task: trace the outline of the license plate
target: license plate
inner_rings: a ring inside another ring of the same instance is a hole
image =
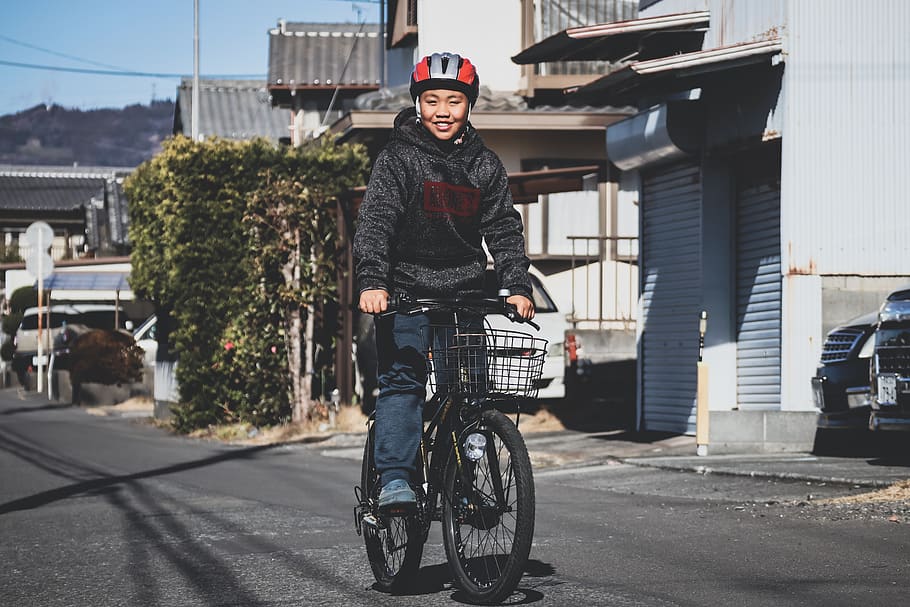
[[[880,404],[893,405],[897,403],[897,377],[892,375],[880,375],[878,378],[878,400]]]

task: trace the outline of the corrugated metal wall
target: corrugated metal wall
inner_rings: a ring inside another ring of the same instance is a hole
[[[781,27],[785,22],[786,0],[710,0],[711,27],[705,41],[705,48],[725,46],[739,43],[770,39],[781,35]]]
[[[785,273],[881,275],[907,274],[910,269],[910,239],[908,235],[907,202],[910,189],[910,65],[910,3],[903,0],[876,0],[859,3],[854,0],[790,0],[787,5],[787,22],[784,33],[785,69],[785,95],[782,182],[782,254]]]
[[[781,401],[781,352],[782,284],[780,268],[780,190],[776,183],[755,185],[746,183],[737,188],[736,254],[737,402],[740,409],[778,409]]]
[[[642,417],[644,429],[674,432],[694,432],[694,410],[696,391],[696,366],[698,355],[698,322],[699,306],[702,300],[701,257],[701,182],[699,165],[686,162],[661,167],[644,174],[642,180],[642,230],[641,343]]]

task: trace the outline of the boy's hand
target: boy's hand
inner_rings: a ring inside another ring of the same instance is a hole
[[[513,295],[508,297],[506,301],[516,307],[517,312],[523,319],[528,320],[533,319],[535,315],[535,310],[533,302],[528,298],[522,295]]]
[[[389,296],[388,292],[382,289],[369,289],[360,293],[359,308],[363,313],[376,314],[384,312],[388,309],[388,304]]]

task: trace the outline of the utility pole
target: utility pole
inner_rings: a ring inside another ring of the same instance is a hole
[[[380,89],[385,88],[386,84],[386,19],[385,0],[380,0],[379,29],[379,54],[380,62],[379,71]]]
[[[193,87],[191,101],[191,134],[193,142],[198,141],[199,131],[199,0],[194,0],[194,56],[193,79]]]

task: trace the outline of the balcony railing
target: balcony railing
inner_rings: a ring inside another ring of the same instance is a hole
[[[628,329],[634,327],[637,319],[638,284],[638,236],[569,236],[572,246],[571,262],[572,304],[569,320],[577,328],[616,329]]]

